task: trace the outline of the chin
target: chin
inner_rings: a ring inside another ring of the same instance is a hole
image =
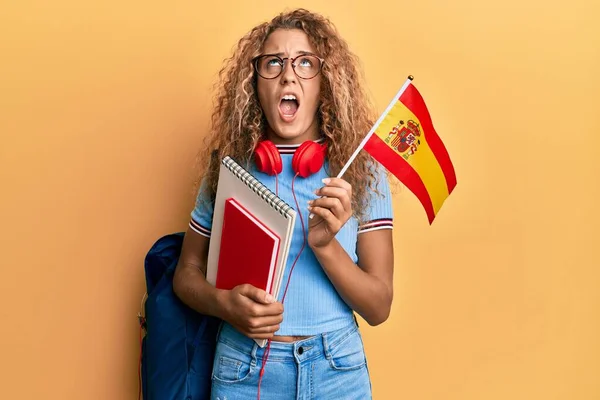
[[[292,144],[299,144],[308,139],[311,138],[313,130],[312,123],[307,123],[307,121],[301,121],[297,119],[291,123],[283,123],[279,121],[272,125],[275,129],[271,129],[271,133],[279,138],[288,142],[294,142]]]
[[[302,129],[291,127],[283,127],[275,132],[274,132],[276,135],[283,139],[290,140],[297,139],[303,136],[304,131]]]
[[[306,131],[302,130],[295,129],[291,130],[286,128],[273,132],[277,137],[291,144],[300,144],[307,139],[305,137],[306,135]]]

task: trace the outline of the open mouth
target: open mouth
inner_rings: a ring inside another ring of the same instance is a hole
[[[299,106],[299,102],[294,95],[286,95],[282,97],[279,105],[279,109],[284,119],[290,119],[294,117],[298,110]]]

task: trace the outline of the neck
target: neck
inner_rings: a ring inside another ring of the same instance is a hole
[[[298,136],[290,138],[283,137],[274,132],[269,126],[267,126],[266,133],[266,138],[272,142],[277,145],[292,145],[301,144],[306,141],[311,140],[315,141],[321,138],[321,135],[318,128],[318,122],[315,120],[311,126],[305,132]]]

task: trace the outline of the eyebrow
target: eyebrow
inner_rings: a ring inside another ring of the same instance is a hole
[[[297,52],[297,55],[315,55],[315,53],[308,51],[307,51],[302,50]],[[285,56],[285,53],[281,52],[277,52],[279,53],[267,53],[264,55],[273,55],[284,58],[283,57]]]

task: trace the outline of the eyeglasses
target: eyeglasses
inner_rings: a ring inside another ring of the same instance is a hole
[[[263,78],[268,79],[273,79],[278,77],[284,69],[285,61],[289,60],[296,75],[302,79],[312,79],[319,73],[325,60],[313,54],[307,53],[296,56],[295,58],[282,58],[276,55],[270,54],[261,55],[253,59],[256,72]]]

